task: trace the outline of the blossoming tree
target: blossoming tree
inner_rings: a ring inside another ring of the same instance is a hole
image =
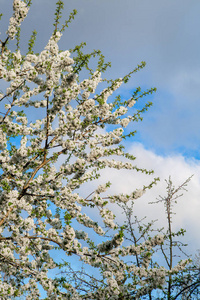
[[[145,66],[144,62],[123,78],[112,80],[103,79],[101,74],[109,64],[104,63],[102,54],[98,51],[88,54],[82,52],[82,44],[69,51],[59,50],[58,43],[65,29],[76,13],[72,13],[67,21],[59,28],[59,22],[64,2],[58,1],[55,15],[54,30],[45,48],[38,55],[32,51],[36,35],[34,30],[29,42],[27,55],[21,53],[19,46],[20,40],[20,27],[28,12],[32,1],[13,0],[13,15],[10,20],[6,39],[1,42],[0,77],[1,81],[0,152],[0,274],[0,299],[17,298],[25,295],[26,299],[40,299],[43,289],[48,299],[136,299],[163,285],[167,276],[184,268],[186,262],[182,262],[173,269],[168,270],[163,267],[149,265],[153,253],[152,249],[164,243],[164,235],[158,234],[140,243],[123,245],[124,227],[116,224],[115,217],[110,208],[110,204],[132,202],[143,195],[157,180],[129,194],[110,195],[102,196],[110,186],[109,182],[92,189],[90,182],[97,180],[102,169],[109,168],[130,170],[130,172],[152,173],[133,164],[135,158],[126,152],[121,143],[125,138],[134,135],[125,128],[128,124],[141,118],[141,113],[148,109],[151,103],[147,103],[142,110],[131,109],[138,99],[154,91],[154,88],[144,92],[137,88],[130,99],[122,101],[118,95],[114,100],[111,96],[122,84],[127,82],[132,74]],[[65,261],[63,266],[72,260],[82,261],[83,265],[91,269],[90,279],[100,284],[96,284],[89,290],[78,290],[75,283],[55,276],[62,267],[61,258]],[[97,67],[93,71],[89,66],[89,58],[98,55]],[[126,263],[126,257],[135,257],[141,261],[139,267],[134,261],[130,264]],[[90,187],[87,196],[81,194],[81,185]],[[80,74],[83,69],[87,70],[88,78],[81,80]],[[100,92],[96,92],[97,86],[102,84],[107,86]],[[12,40],[16,40],[16,49],[13,50]],[[90,217],[91,210],[95,215],[95,220]],[[108,229],[112,233],[110,238],[107,234]],[[93,269],[98,270],[95,277]]]

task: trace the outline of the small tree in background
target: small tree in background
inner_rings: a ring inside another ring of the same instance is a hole
[[[120,170],[125,169],[134,172],[153,173],[133,165],[134,157],[126,152],[122,144],[123,140],[135,134],[126,129],[128,124],[140,120],[142,115],[151,105],[150,101],[140,110],[131,109],[139,99],[155,91],[151,89],[143,92],[137,87],[130,100],[122,100],[119,95],[113,100],[112,94],[136,72],[146,66],[143,62],[126,76],[113,80],[102,79],[102,74],[109,65],[104,62],[104,58],[99,50],[85,55],[82,50],[84,43],[68,51],[59,50],[58,43],[65,29],[76,14],[75,10],[63,25],[59,25],[63,4],[62,0],[57,2],[53,32],[44,50],[39,53],[34,53],[33,48],[36,37],[36,31],[31,35],[28,45],[28,51],[25,55],[20,50],[20,26],[27,15],[32,1],[13,0],[13,14],[10,21],[6,39],[1,44],[0,76],[1,82],[0,151],[0,234],[0,264],[1,268],[0,297],[4,299],[23,297],[27,299],[41,299],[40,293],[43,289],[49,299],[139,299],[145,295],[150,297],[153,290],[162,289],[167,279],[169,283],[172,275],[182,270],[189,261],[183,261],[168,269],[155,263],[151,265],[153,249],[163,245],[166,238],[170,239],[170,233],[150,236],[148,230],[142,231],[143,240],[134,238],[134,228],[116,224],[114,215],[110,209],[110,203],[122,203],[126,208],[126,203],[132,203],[156,183],[157,178],[147,186],[142,186],[128,194],[102,196],[110,187],[109,181],[92,189],[90,182],[99,179],[101,170],[107,168]],[[81,260],[88,273],[85,285],[80,286],[85,280],[68,265],[72,261],[79,266]],[[70,269],[68,280],[55,274],[65,270],[67,264]],[[97,57],[96,70],[91,69],[89,62],[91,57]],[[89,187],[87,196],[83,196],[80,188],[84,185]],[[88,78],[81,80],[81,73],[84,69],[88,71]],[[9,47],[11,40],[16,40],[16,49]],[[127,231],[131,237],[127,236],[125,245],[123,247],[124,235]],[[105,88],[97,92],[97,86],[103,84]],[[136,258],[130,263],[126,262],[129,256]]]

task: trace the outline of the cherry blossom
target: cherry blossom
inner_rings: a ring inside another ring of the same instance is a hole
[[[62,37],[65,26],[58,28],[59,18],[63,5],[62,1],[58,1],[55,22],[55,29],[45,47],[37,54],[30,52],[25,56],[18,48],[15,52],[9,48],[9,41],[15,39],[19,29],[29,10],[31,1],[13,0],[13,15],[10,19],[6,40],[1,43],[0,78],[6,85],[0,96],[1,105],[0,128],[0,245],[0,263],[1,267],[0,282],[0,299],[6,299],[26,295],[26,299],[40,299],[41,288],[45,291],[48,299],[123,299],[117,297],[122,296],[131,298],[133,293],[137,299],[151,290],[159,288],[164,284],[169,271],[162,267],[151,268],[150,263],[154,248],[163,245],[165,237],[160,234],[138,245],[124,245],[123,229],[118,226],[110,205],[124,204],[136,201],[158,180],[156,179],[147,186],[142,186],[128,194],[107,194],[111,183],[106,182],[93,188],[89,182],[98,181],[102,169],[112,169],[151,174],[148,170],[139,168],[133,164],[134,158],[127,154],[122,145],[124,138],[131,134],[129,124],[140,118],[140,112],[133,113],[132,107],[136,102],[136,96],[128,100],[114,102],[111,96],[122,84],[127,82],[131,74],[143,67],[143,63],[127,75],[112,81],[106,80],[102,74],[106,64],[101,65],[102,57],[95,70],[91,70],[87,78],[81,81],[79,76],[83,65],[88,69],[87,60],[75,55],[77,49],[62,51],[57,44]],[[94,290],[81,293],[71,284],[52,276],[49,270],[54,270],[57,275],[62,257],[69,261],[72,256],[99,271],[99,283]],[[188,261],[177,264],[170,272],[173,274],[184,268]],[[80,186],[89,186],[87,197],[82,194]],[[141,267],[137,267],[133,260],[140,255]],[[97,93],[97,87],[106,82],[107,87]],[[127,264],[124,258],[130,256],[131,263]],[[106,234],[111,231],[111,238]],[[153,93],[152,89],[147,93]]]

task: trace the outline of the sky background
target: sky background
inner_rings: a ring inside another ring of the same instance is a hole
[[[200,216],[200,150],[200,98],[199,94],[200,84],[200,20],[199,16],[200,4],[199,0],[150,0],[64,0],[65,7],[64,12],[66,18],[73,9],[77,9],[78,14],[65,32],[59,47],[65,50],[83,42],[87,42],[86,51],[90,52],[94,49],[100,49],[105,56],[107,61],[111,61],[112,67],[106,74],[106,78],[115,78],[122,77],[133,69],[142,61],[146,61],[147,67],[134,75],[127,85],[123,86],[120,90],[122,96],[128,99],[135,88],[140,85],[144,90],[156,86],[157,92],[152,96],[144,100],[153,101],[154,105],[144,116],[144,120],[135,126],[138,131],[137,136],[127,143],[128,151],[137,157],[137,166],[155,170],[155,177],[160,176],[161,181],[154,189],[150,191],[136,203],[136,214],[146,215],[151,219],[159,219],[158,225],[164,222],[163,209],[159,206],[149,206],[147,201],[154,201],[159,194],[165,195],[165,180],[171,175],[172,181],[177,186],[194,173],[194,175],[188,187],[188,191],[179,201],[175,208],[176,214],[172,222],[175,230],[180,227],[188,229],[184,241],[189,244],[188,252],[194,255],[196,250],[200,248]],[[45,47],[53,29],[52,22],[57,0],[32,0],[33,4],[27,18],[22,27],[22,34],[23,38],[21,42],[22,50],[26,51],[27,42],[33,29],[37,29],[38,37],[35,50],[40,51]],[[114,183],[110,191],[121,192],[131,192],[133,187],[142,187],[144,183],[143,178],[137,174],[131,175],[127,172],[120,175],[112,171],[103,176]],[[12,0],[0,0],[0,9],[4,14],[1,23],[0,30],[2,34],[0,38],[4,40],[9,18],[12,14]]]

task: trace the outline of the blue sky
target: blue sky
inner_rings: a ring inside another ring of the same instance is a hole
[[[136,212],[143,214],[148,214],[149,218],[157,218],[160,213],[160,208],[151,211],[146,204],[149,200],[153,201],[159,194],[164,194],[164,180],[170,176],[176,185],[180,184],[188,177],[194,173],[194,177],[188,187],[188,192],[177,205],[177,214],[174,221],[174,228],[180,226],[186,228],[188,232],[184,240],[190,244],[189,252],[193,252],[200,247],[200,239],[197,238],[200,225],[199,215],[200,207],[200,156],[199,152],[200,138],[200,97],[199,93],[200,81],[200,20],[199,16],[200,4],[199,0],[150,0],[76,0],[72,1],[64,0],[66,17],[74,8],[78,10],[78,14],[75,19],[65,33],[60,44],[61,49],[69,49],[83,41],[87,43],[86,50],[100,49],[108,61],[112,61],[112,67],[106,74],[106,78],[113,78],[122,77],[129,72],[142,61],[146,61],[147,65],[145,69],[134,75],[127,85],[120,89],[122,96],[130,96],[135,87],[140,86],[145,89],[153,87],[157,87],[157,92],[147,100],[153,101],[154,105],[144,116],[144,121],[136,126],[138,134],[135,138],[127,143],[129,151],[138,157],[138,165],[155,170],[155,175],[160,176],[161,181],[155,189],[141,200],[136,206]],[[42,49],[46,44],[51,34],[56,0],[33,0],[33,4],[22,29],[22,34],[25,38],[21,41],[23,50],[33,29],[38,30],[38,39],[36,45],[36,51]],[[122,183],[118,175],[108,172],[108,180],[113,181],[113,190],[124,191],[129,191],[133,181],[135,185],[142,186],[143,182],[141,177],[133,177],[126,175],[127,180]],[[12,13],[12,1],[1,0],[1,10],[5,15],[1,22],[2,41],[7,26],[8,20]]]
[[[192,150],[192,155],[198,156],[200,136],[199,104],[200,58],[199,46],[200,21],[198,15],[200,5],[199,1],[186,1],[182,0],[174,1],[145,0],[141,1],[137,0],[111,0],[107,1],[79,0],[72,1],[64,0],[66,17],[73,8],[78,9],[78,14],[63,37],[60,47],[64,49],[68,49],[83,41],[87,43],[86,50],[100,49],[108,61],[112,61],[112,68],[108,70],[106,76],[113,78],[123,76],[143,60],[147,63],[147,67],[137,74],[121,91],[126,95],[138,85],[146,88],[157,87],[157,92],[154,96],[154,106],[146,116],[143,124],[139,124],[140,132],[140,141],[147,146],[157,152],[167,154],[179,151],[189,157]],[[34,0],[31,10],[23,28],[24,40],[23,47],[34,28],[38,31],[38,39],[36,49],[45,45],[52,30],[52,22],[56,1]],[[2,0],[1,9],[6,14],[1,25],[6,25],[6,16],[10,15],[12,6],[12,0],[8,5],[8,1]],[[5,32],[6,27],[2,26],[1,32]]]

